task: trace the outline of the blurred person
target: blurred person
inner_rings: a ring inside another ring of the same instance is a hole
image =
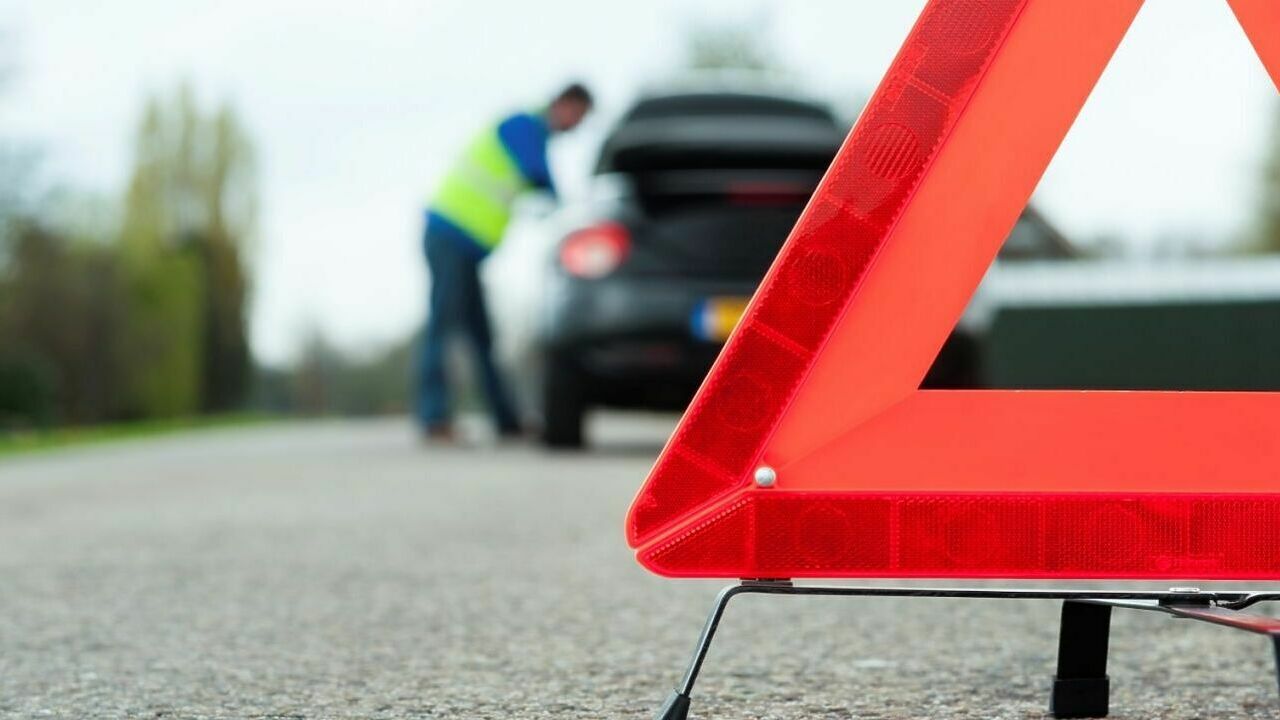
[[[457,332],[468,339],[492,418],[500,437],[515,437],[523,432],[511,395],[492,357],[493,337],[480,278],[480,264],[501,242],[517,198],[523,192],[539,189],[555,195],[546,148],[551,137],[577,127],[594,105],[591,93],[578,82],[564,87],[544,109],[510,115],[483,129],[462,152],[444,178],[427,208],[424,244],[430,279],[429,313],[418,362],[417,418],[425,440],[452,440],[450,388],[445,366],[445,347],[449,338]]]

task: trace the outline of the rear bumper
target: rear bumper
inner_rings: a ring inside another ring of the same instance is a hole
[[[685,278],[653,277],[648,278],[610,278],[593,282],[563,277],[553,288],[543,329],[543,336],[551,346],[564,346],[616,336],[626,337],[653,334],[697,340],[693,331],[694,314],[708,298],[748,298],[755,290],[754,283],[697,280]]]
[[[695,328],[695,315],[707,298],[746,297],[754,291],[754,284],[743,282],[720,282],[673,278],[608,279],[600,281],[582,281],[566,278],[553,291],[542,333],[544,345],[560,362],[571,362],[580,373],[594,402],[627,407],[682,408],[688,401],[720,351],[721,343],[698,338]]]

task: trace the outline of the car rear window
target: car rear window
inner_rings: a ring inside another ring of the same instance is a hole
[[[782,117],[806,118],[834,123],[834,118],[827,108],[819,104],[786,98],[763,95],[705,93],[652,97],[639,101],[624,117],[623,122],[664,118],[758,115]]]
[[[844,130],[825,106],[782,97],[756,95],[704,94],[648,98],[638,103],[611,132],[604,145],[597,166],[597,172],[645,173],[664,170],[751,169],[825,169],[844,138]]]

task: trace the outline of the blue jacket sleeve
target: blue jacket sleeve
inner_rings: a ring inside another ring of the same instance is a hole
[[[512,115],[498,126],[499,138],[516,163],[521,172],[531,184],[555,194],[555,188],[550,172],[547,156],[549,133],[546,123],[542,118],[526,113]]]

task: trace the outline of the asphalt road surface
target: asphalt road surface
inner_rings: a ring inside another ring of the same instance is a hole
[[[719,583],[669,581],[649,576],[635,565],[621,535],[623,513],[670,424],[666,418],[602,418],[596,424],[605,446],[593,454],[548,456],[530,448],[425,449],[415,443],[405,421],[335,422],[220,430],[0,460],[0,717],[25,718],[648,718],[678,678]],[[1041,601],[869,600],[747,597],[731,607],[695,695],[694,718],[1043,718],[1055,649],[1057,603]],[[1117,610],[1112,641],[1113,718],[1257,718],[1277,716],[1276,679],[1265,639],[1193,623]]]

